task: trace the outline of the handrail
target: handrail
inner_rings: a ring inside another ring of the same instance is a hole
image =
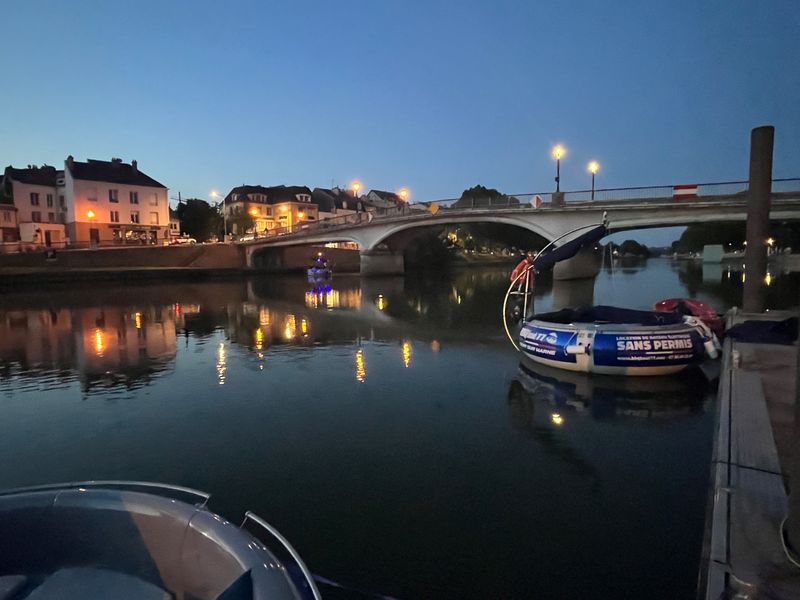
[[[39,491],[58,490],[77,488],[118,488],[124,490],[132,491],[136,488],[142,488],[150,490],[170,491],[197,497],[202,500],[201,506],[206,505],[211,496],[209,493],[183,486],[155,482],[120,480],[90,480],[86,481],[69,482],[29,486],[0,491],[0,496]]]
[[[321,600],[321,595],[315,582],[314,577],[298,553],[287,539],[275,528],[253,512],[247,511],[244,516],[244,520],[240,526],[240,529],[244,527],[248,520],[253,521],[279,541],[283,547],[287,550],[300,569],[309,586],[315,600]]]

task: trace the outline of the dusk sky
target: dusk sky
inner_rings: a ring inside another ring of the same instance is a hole
[[[768,123],[776,126],[775,177],[800,177],[800,4],[797,0],[633,1],[340,2],[48,2],[15,0],[3,3],[2,92],[0,96],[0,162],[17,166],[46,163],[63,166],[64,157],[138,159],[140,168],[169,187],[173,196],[208,198],[212,188],[224,192],[238,184],[331,186],[359,179],[365,187],[392,190],[407,185],[414,201],[453,197],[477,183],[511,193],[550,191],[554,188],[551,146],[562,142],[569,152],[562,162],[562,190],[586,189],[591,182],[585,166],[593,158],[602,164],[597,187],[609,187],[741,180],[747,178],[750,128]],[[663,231],[650,241],[667,241],[675,236]]]

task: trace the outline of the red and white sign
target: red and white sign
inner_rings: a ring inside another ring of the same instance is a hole
[[[698,184],[684,184],[682,185],[677,185],[673,186],[673,199],[679,200],[682,199],[698,198]]]
[[[541,206],[543,201],[541,196],[539,195],[535,195],[531,201],[530,203],[532,207],[537,209]]]

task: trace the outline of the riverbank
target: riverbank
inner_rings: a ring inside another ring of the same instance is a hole
[[[26,289],[43,285],[63,286],[78,283],[103,282],[116,282],[122,284],[131,284],[147,281],[207,281],[217,279],[239,278],[259,273],[259,271],[237,268],[162,267],[116,267],[118,268],[56,269],[26,268],[8,268],[0,270],[0,293],[20,289]]]

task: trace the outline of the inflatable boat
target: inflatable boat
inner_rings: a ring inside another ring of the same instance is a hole
[[[641,311],[605,306],[596,306],[591,308],[571,309],[536,315],[523,325],[519,335],[519,347],[526,357],[537,363],[572,371],[632,376],[645,376],[671,374],[702,362],[706,356],[716,357],[719,347],[716,337],[700,319],[672,312]]]
[[[277,530],[249,511],[239,527],[207,509],[208,494],[182,487],[140,482],[86,482],[35,487],[0,494],[0,597],[4,600],[116,599],[163,600],[190,598],[197,600],[267,599],[272,600],[320,599],[313,577],[294,549]]]

